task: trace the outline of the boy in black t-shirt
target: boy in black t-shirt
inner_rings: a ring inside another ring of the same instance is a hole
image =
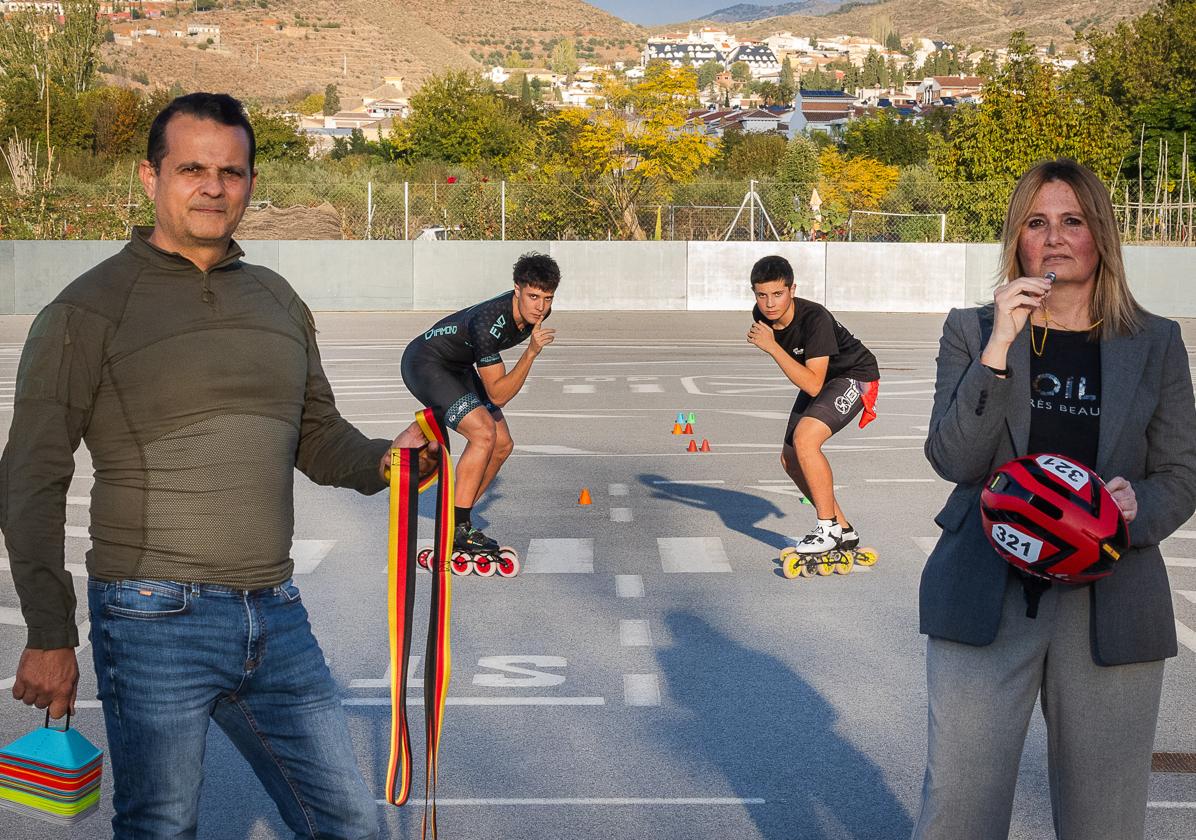
[[[875,356],[820,304],[793,296],[794,273],[788,261],[780,256],[767,256],[756,262],[751,273],[751,284],[756,300],[748,341],[772,356],[788,379],[800,389],[789,419],[780,456],[784,469],[804,495],[813,502],[817,515],[817,526],[795,544],[798,554],[818,554],[834,548],[855,548],[860,537],[847,520],[834,495],[832,470],[821,446],[862,411],[861,428],[875,417],[874,405],[878,389],[879,372]]]
[[[548,314],[561,276],[556,262],[548,255],[531,253],[520,256],[513,269],[514,289],[446,317],[407,345],[402,358],[401,375],[409,391],[448,425],[466,438],[466,445],[457,460],[454,489],[455,518],[454,551],[475,553],[496,550],[499,544],[471,525],[471,510],[513,450],[513,441],[501,408],[522,389],[534,361],[543,348],[554,341],[555,330],[541,327]],[[530,339],[530,343],[512,369],[508,371],[499,353]]]

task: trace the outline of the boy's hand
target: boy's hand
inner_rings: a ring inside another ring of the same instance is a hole
[[[534,324],[531,334],[529,348],[533,355],[537,355],[549,344],[553,342],[555,335],[555,329],[551,328],[541,328],[542,318]]]
[[[775,332],[769,325],[760,322],[754,322],[747,335],[747,340],[765,352],[770,354],[780,346],[776,343]]]

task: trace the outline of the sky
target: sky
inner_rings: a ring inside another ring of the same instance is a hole
[[[637,24],[651,25],[692,20],[702,15],[742,2],[746,2],[763,6],[772,5],[783,0],[655,0],[649,3],[642,0],[585,0],[592,5]]]

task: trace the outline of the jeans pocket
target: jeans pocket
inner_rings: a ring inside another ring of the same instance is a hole
[[[104,594],[103,610],[107,617],[120,617],[138,620],[159,620],[187,614],[190,610],[190,592],[184,585],[161,581],[125,580],[109,587]]]
[[[298,588],[291,579],[279,586],[279,591],[285,603],[291,604],[301,602],[301,596]]]

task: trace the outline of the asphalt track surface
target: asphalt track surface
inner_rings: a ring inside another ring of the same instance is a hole
[[[519,549],[526,570],[516,579],[454,579],[453,674],[441,752],[440,827],[445,838],[476,838],[907,838],[918,803],[925,751],[924,639],[917,634],[916,595],[921,568],[938,532],[931,519],[951,488],[933,474],[923,456],[942,315],[847,314],[841,319],[877,353],[883,372],[879,419],[864,431],[851,426],[828,444],[842,506],[881,560],[847,575],[785,581],[774,564],[780,548],[813,525],[813,508],[803,505],[778,464],[779,443],[794,392],[770,359],[744,341],[749,317],[740,313],[556,313],[558,339],[537,361],[527,388],[507,408],[517,450],[476,515],[487,532]],[[297,479],[296,579],[346,704],[360,767],[381,799],[389,722],[385,604],[386,499],[315,486]],[[343,413],[373,437],[390,437],[418,407],[402,387],[398,364],[405,341],[437,320],[435,313],[361,314],[318,315],[324,361]],[[1196,520],[1164,544],[1183,644],[1168,666],[1155,750],[1196,753]],[[221,731],[211,728],[199,837],[289,837],[272,803]],[[1011,838],[1051,838],[1044,728],[1036,713],[1025,745]],[[1153,840],[1196,838],[1196,775],[1153,775],[1146,835]],[[0,838],[88,838],[108,835],[111,794],[108,768],[101,813],[69,831],[0,812]],[[0,685],[9,688],[25,636],[5,559],[0,576]],[[0,430],[7,426],[17,359],[30,318],[0,317]],[[67,562],[81,564],[85,552],[90,465],[82,449],[68,507]],[[103,748],[105,737],[88,650],[83,648],[77,727]],[[418,837],[422,772],[407,808],[378,807],[384,837]],[[8,699],[0,703],[0,741],[7,742],[40,723],[38,713]],[[677,412],[694,412],[696,439],[708,439],[713,451],[692,455],[671,431]],[[422,710],[411,707],[418,769],[422,760]],[[431,537],[431,498],[424,498],[421,536]],[[1185,323],[1188,346],[1196,349],[1196,322]],[[576,504],[582,487],[594,496],[591,507]]]

